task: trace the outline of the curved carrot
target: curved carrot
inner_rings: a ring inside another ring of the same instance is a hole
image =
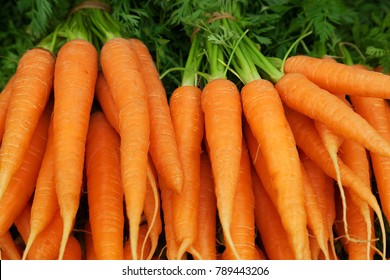
[[[179,86],[172,94],[170,100],[170,106],[171,116],[177,143],[180,160],[184,175],[184,179],[183,186],[180,193],[173,193],[173,217],[176,236],[180,244],[177,259],[181,259],[184,253],[190,249],[196,238],[198,223],[198,215],[200,183],[200,159],[201,155],[204,126],[204,117],[201,106],[201,90],[194,86]],[[169,182],[164,183],[169,185]]]
[[[35,129],[49,99],[52,88],[55,59],[50,51],[42,48],[34,48],[25,52],[19,62],[12,88],[12,93],[10,98],[5,122],[4,133],[0,150],[0,199],[2,198],[13,176],[21,166]]]
[[[240,215],[234,215],[231,224],[231,233],[234,244],[240,259],[247,260],[252,260],[257,258],[257,251],[255,245],[255,221],[254,212],[255,204],[252,184],[251,163],[247,145],[243,139],[242,144],[242,154],[240,166],[240,175],[234,201],[234,213],[243,213]],[[228,242],[222,255],[222,259],[236,259],[236,256],[233,254]]]
[[[86,143],[86,163],[85,161],[87,182],[89,213],[89,217],[95,250],[97,259],[123,259],[123,238],[124,225],[123,202],[123,190],[121,182],[120,163],[120,139],[117,133],[108,122],[102,112],[96,112],[91,114]]]
[[[254,136],[258,143],[266,165],[269,174],[272,178],[272,187],[277,195],[274,197],[270,194],[281,217],[283,225],[287,232],[291,247],[297,259],[311,259],[304,201],[303,180],[301,172],[299,157],[294,138],[284,114],[283,106],[277,91],[271,82],[264,80],[254,80],[244,86],[241,92],[243,106],[245,117]]]
[[[178,145],[176,142],[175,134],[169,109],[168,102],[164,86],[159,78],[159,74],[155,65],[152,57],[146,45],[140,39],[132,38],[128,40],[137,54],[142,67],[140,69],[143,76],[148,94],[148,102],[150,113],[150,145],[149,150],[157,171],[159,177],[163,180],[167,181],[168,186],[180,193],[184,181],[184,177],[179,156]]]
[[[21,167],[18,171],[12,178],[9,186],[3,197],[0,201],[0,236],[2,236],[12,225],[16,217],[18,217],[29,201],[34,191],[42,160],[44,156],[45,149],[47,142],[47,137],[50,118],[52,111],[52,105],[48,104],[39,121],[32,138]]]
[[[84,39],[74,39],[64,44],[59,50],[55,67],[54,90],[55,104],[54,102],[53,133],[56,191],[64,225],[64,229],[59,257],[61,259],[63,255],[67,241],[72,229],[79,204],[83,174],[85,145],[89,121],[98,69],[98,61],[97,52],[94,46]]]
[[[21,256],[13,238],[10,232],[6,231],[0,238],[0,260],[6,260],[4,259],[11,260],[21,260]]]
[[[6,117],[7,113],[13,85],[15,79],[15,75],[13,75],[8,81],[1,93],[0,96],[0,143],[1,145],[1,140],[3,136]]]
[[[232,81],[222,78],[217,78],[207,83],[203,90],[201,101],[202,107],[205,117],[205,129],[206,137],[209,148],[209,153],[214,177],[218,212],[222,227],[226,243],[229,243],[234,255],[239,259],[234,243],[231,236],[231,224],[233,216],[233,209],[235,193],[239,176],[239,172],[242,146],[242,111],[240,97],[237,87]]]
[[[47,145],[38,176],[33,200],[31,210],[30,233],[26,241],[26,246],[23,255],[23,259],[25,259],[32,244],[36,237],[50,222],[59,206],[58,205],[54,179],[54,155],[52,118],[49,124]]]
[[[121,139],[121,168],[122,180],[126,205],[126,211],[129,219],[131,247],[134,259],[138,259],[137,250],[139,225],[141,220],[145,198],[147,175],[147,168],[150,130],[149,111],[145,84],[140,70],[141,66],[138,58],[136,52],[132,49],[129,41],[122,38],[114,38],[106,42],[101,49],[100,57],[103,72],[108,84],[118,111],[119,117],[119,132]]]
[[[336,133],[347,139],[353,140],[363,144],[369,150],[384,156],[390,156],[390,143],[383,138],[365,119],[355,112],[341,100],[337,97],[319,87],[301,74],[297,73],[291,73],[283,76],[275,86],[278,90],[282,100],[288,106],[308,116],[313,119],[321,121]]]
[[[384,98],[390,98],[390,76],[382,73],[359,68],[334,61],[328,59],[324,59],[300,55],[288,57],[284,65],[284,69],[285,73],[300,73],[304,75],[309,79],[320,87],[329,91],[335,94],[343,94]]]
[[[216,243],[216,230],[217,226],[216,224],[217,210],[214,183],[210,160],[206,151],[203,151],[201,155],[200,168],[200,189],[198,213],[198,224],[196,238],[193,244],[193,246],[203,260],[215,260],[217,256]]]

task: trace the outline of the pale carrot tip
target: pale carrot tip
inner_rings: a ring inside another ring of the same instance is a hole
[[[182,258],[185,253],[190,247],[192,243],[193,242],[189,239],[184,239],[181,243],[179,249],[178,248],[176,259],[179,260]]]

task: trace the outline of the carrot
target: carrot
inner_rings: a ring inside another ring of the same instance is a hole
[[[316,162],[323,170],[327,175],[333,178],[337,178],[330,157],[322,143],[313,123],[313,120],[302,114],[286,107],[286,116],[289,122],[295,137],[297,144],[309,158]],[[385,233],[382,212],[376,199],[372,192],[368,190],[364,181],[340,160],[338,164],[339,164],[341,175],[342,185],[348,188],[362,200],[368,204],[374,211],[377,214],[382,232]],[[383,253],[385,255],[386,250],[385,245]],[[385,235],[383,241],[386,245]]]
[[[84,39],[73,39],[64,44],[59,50],[55,67],[54,90],[54,96],[55,100],[54,107],[53,127],[54,157],[56,191],[64,225],[64,230],[61,243],[59,258],[62,259],[67,241],[74,223],[79,204],[83,173],[85,146],[91,108],[94,95],[94,91],[97,75],[97,61],[98,63],[97,51],[93,45]]]
[[[21,167],[18,171],[12,178],[9,186],[0,202],[0,236],[2,236],[12,225],[16,217],[18,217],[29,201],[34,191],[36,182],[45,150],[50,119],[50,115],[52,111],[52,105],[48,104],[39,121],[32,138]]]
[[[295,145],[295,141],[284,114],[283,106],[277,91],[270,81],[257,79],[245,85],[241,92],[243,106],[245,117],[252,132],[258,144],[265,161],[267,171],[272,178],[272,188],[275,193],[275,197],[271,197],[281,217],[283,225],[287,232],[289,239],[290,245],[297,259],[310,259],[309,240],[307,230],[307,219],[305,213],[303,183],[298,152]]]
[[[235,249],[231,234],[231,224],[233,216],[233,209],[235,192],[239,176],[242,143],[242,111],[240,97],[237,87],[232,81],[222,78],[217,78],[208,82],[204,88],[202,94],[201,103],[205,118],[205,130],[207,142],[210,150],[209,154],[214,178],[218,213],[223,230],[225,240],[230,246],[235,257],[239,259],[240,257]]]
[[[0,238],[0,260],[21,260],[21,256],[13,238],[10,232],[6,231]]]
[[[237,252],[241,259],[246,260],[251,260],[256,259],[257,251],[255,245],[255,222],[254,211],[255,203],[252,185],[251,164],[249,153],[244,139],[242,142],[242,154],[240,166],[240,175],[234,201],[234,213],[243,213],[240,215],[234,215],[231,224],[231,235]],[[232,252],[230,245],[227,243],[221,259],[236,259],[236,256]]]
[[[148,229],[147,224],[144,224],[140,226],[139,233],[138,243],[137,250],[137,254],[141,256],[142,255],[146,255],[147,257],[150,253],[151,247],[151,243],[150,239],[146,239],[146,242],[144,241],[146,237]],[[132,253],[131,245],[131,241],[127,241],[124,246],[124,259],[127,260],[134,260]]]
[[[26,242],[26,247],[23,254],[23,259],[25,259],[32,244],[36,237],[50,222],[59,206],[58,205],[54,179],[54,163],[53,134],[52,117],[49,124],[48,139],[45,152],[39,172],[36,185],[31,211],[31,219],[30,224],[31,230]]]
[[[117,133],[108,122],[102,111],[91,114],[86,143],[86,163],[85,161],[87,182],[89,212],[89,216],[95,252],[97,259],[123,259],[123,238],[124,225],[123,202],[123,190],[121,182],[120,163],[120,139]]]
[[[284,66],[285,73],[300,73],[304,75],[318,86],[335,94],[346,94],[358,96],[365,96],[381,98],[390,98],[390,78],[388,75],[378,72],[361,69],[326,59],[317,58],[308,56],[298,55],[287,58]]]
[[[106,42],[101,49],[100,58],[103,72],[108,84],[118,111],[119,117],[119,131],[121,139],[121,168],[122,180],[126,205],[126,211],[129,219],[131,248],[134,259],[138,259],[137,250],[139,226],[143,209],[145,199],[147,175],[147,168],[150,130],[149,111],[145,84],[140,70],[141,66],[138,58],[136,52],[132,49],[129,41],[122,38],[114,38]]]
[[[0,199],[2,198],[9,185],[12,178],[21,166],[38,123],[48,101],[52,88],[54,65],[54,58],[51,52],[42,48],[34,48],[25,52],[19,62],[12,88],[12,92],[9,102],[0,152]]]
[[[166,181],[169,187],[180,193],[184,181],[184,177],[179,156],[179,152],[169,108],[165,89],[159,77],[160,76],[147,46],[140,40],[132,37],[129,42],[137,54],[140,62],[142,66],[140,70],[144,79],[148,95],[148,104],[150,112],[150,145],[149,150],[157,171],[159,177]]]
[[[183,186],[180,193],[173,193],[173,218],[175,233],[180,244],[178,252],[177,259],[181,259],[184,253],[189,250],[193,251],[192,245],[196,238],[198,223],[198,215],[200,184],[200,163],[204,126],[204,117],[201,105],[201,90],[194,86],[179,86],[172,94],[170,100],[170,110],[181,164],[184,175],[184,179]],[[170,182],[165,182],[168,186]]]
[[[197,227],[197,231],[196,238],[193,244],[193,246],[203,260],[215,260],[217,255],[216,248],[216,223],[217,209],[213,178],[210,160],[206,151],[203,151],[201,155],[200,168],[200,192],[199,196],[198,219],[198,225],[203,225]]]
[[[6,85],[2,91],[0,95],[0,143],[1,145],[1,140],[3,136],[4,132],[4,128],[6,119],[7,112],[10,100],[12,89],[13,84],[15,79],[15,75],[13,75],[9,80]]]
[[[91,229],[89,220],[88,220],[85,225],[84,228],[85,232],[84,233],[84,237],[85,255],[85,259],[88,260],[97,260],[96,253],[94,247],[93,239]]]
[[[301,74],[297,73],[291,73],[283,76],[275,86],[278,90],[282,100],[288,106],[308,116],[313,119],[321,121],[337,134],[341,135],[346,139],[350,139],[361,143],[369,150],[385,156],[390,156],[390,143],[383,138],[365,119],[355,112],[337,97],[320,88]]]
[[[64,260],[81,260],[82,258],[82,251],[80,242],[74,236],[70,236],[64,252],[63,259]]]

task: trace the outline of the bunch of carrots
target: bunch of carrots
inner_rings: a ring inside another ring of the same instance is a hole
[[[223,5],[197,22],[180,84],[171,94],[169,99],[149,49],[140,39],[122,37],[119,26],[107,11],[98,6],[75,10],[64,23],[38,45],[24,54],[13,77],[9,80],[0,97],[0,259],[145,259],[194,260],[340,259],[339,243],[349,259],[388,259],[386,223],[390,218],[390,187],[386,172],[390,162],[390,107],[386,100],[390,98],[390,76],[364,67],[338,62],[330,58],[316,58],[300,55],[287,57],[280,68],[262,54],[237,21],[239,10],[227,0],[228,5]],[[221,31],[235,34],[221,43],[212,36]],[[83,197],[88,201],[83,208]]]

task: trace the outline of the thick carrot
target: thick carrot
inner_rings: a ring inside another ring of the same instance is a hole
[[[286,115],[292,129],[297,144],[307,156],[319,165],[327,175],[333,178],[336,178],[336,176],[333,164],[328,153],[322,143],[313,123],[313,120],[306,116],[286,107],[285,109]],[[363,201],[367,203],[374,211],[377,214],[382,232],[384,233],[385,231],[383,219],[383,215],[376,198],[367,187],[365,182],[339,159],[339,164],[342,182],[343,186],[349,189]],[[383,236],[383,242],[386,244],[385,236]],[[384,256],[386,249],[384,245]]]
[[[251,163],[247,145],[243,139],[242,144],[242,154],[240,166],[240,175],[234,201],[234,213],[242,213],[239,215],[234,215],[231,224],[231,235],[237,252],[241,259],[246,260],[252,260],[257,258],[257,251],[255,245],[255,223],[254,210],[255,204],[252,184]],[[226,248],[222,255],[222,259],[236,259],[236,256],[232,252],[230,245],[226,242]]]
[[[1,140],[3,136],[6,117],[10,100],[12,89],[13,84],[15,79],[15,75],[13,75],[9,80],[6,85],[2,91],[0,95],[0,143],[1,145]]]
[[[120,163],[120,139],[117,133],[108,122],[102,111],[98,112],[91,114],[86,143],[86,163],[85,161],[87,182],[89,212],[89,216],[95,251],[97,259],[123,259],[124,225],[123,202],[123,190],[121,182]]]
[[[9,186],[3,197],[0,201],[0,236],[6,232],[12,225],[16,217],[18,217],[29,201],[34,191],[36,182],[47,143],[47,137],[50,118],[52,111],[52,105],[48,104],[39,121],[32,138],[21,167],[18,171],[12,178]]]
[[[172,122],[165,89],[159,77],[160,76],[147,46],[141,40],[134,38],[128,39],[137,54],[142,67],[140,69],[143,76],[148,94],[148,102],[150,113],[150,145],[149,150],[157,171],[159,177],[163,180],[167,181],[168,186],[177,191],[180,192],[184,182],[184,177],[179,156],[178,145],[176,141],[174,129]]]
[[[177,238],[180,243],[177,259],[181,259],[183,254],[191,247],[196,238],[198,223],[198,215],[200,184],[200,161],[202,149],[202,142],[204,133],[204,117],[201,106],[201,90],[194,86],[180,86],[172,94],[170,100],[170,110],[181,164],[184,175],[184,179],[183,186],[180,193],[173,193],[173,213],[174,225]],[[170,182],[165,182],[168,186]]]
[[[103,72],[108,84],[118,111],[119,119],[119,131],[121,139],[121,170],[125,199],[127,205],[126,210],[129,220],[131,248],[134,259],[138,259],[137,250],[139,225],[141,220],[146,193],[147,169],[150,127],[148,102],[147,99],[146,87],[140,70],[141,66],[136,53],[132,48],[128,40],[121,38],[114,38],[106,42],[101,49],[100,57]]]
[[[61,259],[64,252],[68,237],[72,229],[79,204],[83,173],[85,145],[96,80],[98,68],[98,61],[97,52],[94,46],[84,39],[75,39],[67,42],[59,50],[55,67],[54,90],[55,101],[54,106],[53,128],[54,154],[56,191],[64,225],[64,229],[59,257]]]
[[[285,73],[300,73],[304,75],[318,86],[335,94],[345,94],[361,96],[365,96],[383,98],[390,98],[390,76],[382,73],[358,68],[340,63],[327,59],[316,58],[308,56],[298,55],[287,58],[284,67]]]
[[[52,118],[49,125],[47,145],[39,172],[38,176],[33,200],[31,210],[30,233],[26,241],[26,247],[23,254],[23,259],[25,259],[32,244],[38,234],[49,224],[58,208],[58,204],[54,179],[54,155]]]
[[[384,156],[390,156],[390,143],[383,138],[365,119],[355,112],[341,100],[337,97],[322,89],[303,75],[298,73],[285,74],[277,83],[276,86],[283,101],[287,106],[304,114],[313,119],[321,121],[336,133],[342,136],[346,139],[350,139],[361,143],[369,150]]]
[[[200,188],[198,214],[198,225],[203,225],[197,227],[197,231],[196,238],[193,244],[193,246],[202,258],[204,260],[215,260],[217,255],[216,246],[216,230],[217,226],[216,224],[217,210],[214,183],[210,160],[206,151],[203,151],[201,155],[200,170]]]
[[[287,232],[291,247],[297,259],[308,259],[311,257],[307,229],[307,222],[304,201],[303,180],[301,172],[299,157],[294,138],[284,114],[283,106],[277,91],[271,82],[258,79],[246,84],[241,91],[242,100],[245,117],[254,136],[258,144],[265,161],[267,171],[272,178],[272,187],[275,193],[275,197],[271,197],[281,217],[284,226]]]
[[[51,52],[42,48],[34,48],[25,52],[19,62],[12,88],[5,122],[4,133],[0,150],[0,199],[2,198],[10,182],[12,177],[18,170],[22,164],[36,127],[48,101],[52,89],[54,66],[55,60]]]
[[[213,172],[217,202],[218,213],[221,223],[225,240],[230,246],[236,258],[240,258],[235,250],[234,243],[231,236],[231,224],[233,216],[233,209],[235,193],[239,176],[242,142],[242,110],[239,92],[236,85],[230,80],[221,78],[217,78],[208,82],[204,88],[202,94],[201,102],[203,111],[205,116],[205,130],[207,142],[210,150],[209,154]]]
[[[6,231],[0,238],[0,260],[6,260],[4,259],[11,260],[21,260],[21,256],[13,238],[10,232]]]

